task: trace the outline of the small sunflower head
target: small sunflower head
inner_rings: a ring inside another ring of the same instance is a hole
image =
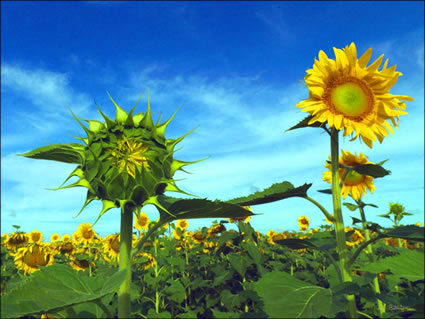
[[[366,188],[372,193],[376,189],[373,182],[374,177],[367,175],[363,175],[351,170],[346,176],[344,180],[342,188],[341,193],[344,199],[350,194],[354,200],[359,200],[362,196],[366,194]],[[341,150],[342,155],[339,159],[339,163],[344,165],[353,167],[361,165],[370,164],[375,164],[369,161],[368,162],[368,157],[361,153],[359,155],[350,153],[349,151],[345,151]],[[324,166],[329,170],[323,173],[323,180],[329,183],[332,183],[332,169],[331,164],[328,163]],[[340,182],[344,174],[345,170],[344,168],[339,168],[339,180]]]
[[[96,222],[108,210],[115,207],[120,207],[122,212],[126,209],[133,211],[138,215],[143,205],[152,204],[171,215],[158,201],[158,196],[167,191],[186,193],[178,188],[173,177],[177,170],[183,170],[183,166],[199,162],[186,162],[174,159],[175,146],[187,135],[192,131],[176,139],[165,139],[165,130],[175,114],[163,124],[153,122],[150,109],[150,99],[148,94],[148,104],[146,113],[140,113],[133,115],[136,105],[127,113],[109,96],[116,109],[115,120],[110,119],[97,107],[105,122],[79,119],[71,112],[74,117],[87,134],[87,138],[75,137],[84,142],[84,145],[77,143],[50,145],[42,147],[25,154],[18,154],[26,157],[58,161],[79,164],[61,186],[56,190],[80,186],[88,189],[86,200],[77,217],[92,200],[102,200],[103,207]],[[70,185],[61,187],[73,176],[79,177],[78,181]],[[88,121],[88,128],[83,125],[81,121]]]

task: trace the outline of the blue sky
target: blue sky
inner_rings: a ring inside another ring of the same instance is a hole
[[[402,220],[406,224],[424,220],[424,2],[107,2],[98,2],[1,2],[1,232],[13,232],[13,223],[25,231],[40,230],[48,238],[53,232],[72,234],[80,223],[96,221],[102,202],[92,202],[77,219],[73,218],[83,205],[87,190],[81,187],[51,192],[45,189],[59,187],[76,165],[31,159],[15,156],[46,144],[79,142],[68,134],[84,137],[84,132],[71,115],[67,106],[80,118],[103,120],[97,111],[94,100],[109,117],[115,118],[115,109],[106,93],[106,89],[122,108],[129,111],[143,91],[149,89],[155,121],[160,112],[165,120],[183,103],[166,132],[167,139],[179,137],[198,125],[198,129],[183,140],[177,159],[191,161],[211,156],[208,160],[187,167],[192,174],[176,173],[175,178],[187,178],[177,184],[184,190],[211,199],[228,199],[246,195],[286,180],[297,186],[313,182],[308,194],[332,211],[331,197],[316,191],[330,186],[321,179],[330,150],[329,136],[313,128],[282,132],[307,116],[294,106],[308,96],[308,90],[299,84],[321,50],[334,59],[333,47],[342,48],[354,41],[359,56],[371,46],[373,51],[372,62],[382,54],[403,74],[389,93],[413,96],[415,102],[407,102],[408,115],[400,117],[399,131],[371,149],[357,141],[340,140],[341,149],[366,154],[373,163],[388,159],[384,167],[392,171],[390,176],[375,180],[376,191],[363,199],[367,203],[375,203],[379,208],[368,208],[366,214],[370,220],[390,227],[390,221],[375,216],[387,212],[389,202],[398,201],[413,215]],[[324,223],[324,216],[313,204],[301,198],[291,198],[283,201],[252,207],[254,213],[264,213],[251,219],[251,223],[259,232],[297,230],[297,217],[306,215],[314,228]],[[95,226],[95,231],[104,236],[119,231],[119,209],[107,211]],[[201,226],[210,226],[213,219],[189,220],[189,231]],[[343,209],[346,225],[352,224],[350,216],[359,217],[357,213]],[[143,208],[151,219],[160,217],[153,206]],[[145,111],[148,97],[145,93],[136,110]]]

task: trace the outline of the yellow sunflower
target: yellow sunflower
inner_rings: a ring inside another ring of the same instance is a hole
[[[72,268],[78,271],[83,271],[89,268],[90,264],[90,262],[89,261],[85,259],[81,259],[73,258],[69,263]],[[95,263],[91,262],[91,267],[93,268],[96,266]]]
[[[12,250],[16,250],[16,249],[24,246],[29,242],[29,238],[27,234],[22,232],[15,232],[11,234],[11,235],[5,243],[7,249]]]
[[[287,238],[287,236],[283,233],[273,233],[272,235],[268,237],[267,242],[272,245],[275,245],[277,240],[283,240]]]
[[[354,230],[349,241],[346,241],[347,246],[352,247],[358,245],[362,242],[363,242],[365,237],[364,236],[360,231],[356,230]]]
[[[309,219],[307,217],[303,216],[302,216],[297,219],[297,220],[300,227],[300,230],[303,231],[307,230],[307,229],[309,225]]]
[[[325,217],[325,221],[329,224],[333,224],[332,220],[331,222],[327,217]]]
[[[388,58],[379,72],[378,69],[382,62],[383,55],[366,68],[372,54],[371,47],[357,60],[357,50],[355,44],[351,42],[350,46],[346,46],[344,50],[334,48],[335,60],[328,58],[323,51],[319,51],[319,60],[315,60],[313,68],[306,71],[305,81],[309,91],[309,98],[300,102],[297,107],[302,108],[302,112],[308,112],[313,116],[309,124],[317,122],[324,123],[339,130],[344,129],[344,136],[355,133],[353,140],[359,137],[372,149],[372,143],[378,138],[380,144],[384,137],[388,137],[388,130],[393,133],[392,126],[386,121],[390,119],[393,125],[397,129],[399,116],[404,115],[405,103],[399,100],[414,101],[412,97],[400,95],[391,95],[389,91],[402,73],[395,71],[396,65],[387,69]]]
[[[146,212],[141,212],[139,218],[138,219],[136,215],[135,217],[135,221],[134,228],[135,228],[140,231],[141,231],[142,228],[145,232],[148,229],[149,219]]]
[[[186,219],[181,219],[177,221],[176,227],[181,229],[183,233],[187,228],[188,226],[188,223]]]
[[[208,236],[211,237],[212,237],[218,234],[218,233],[222,233],[226,231],[226,230],[225,226],[221,224],[211,226],[208,230]]]
[[[52,234],[50,238],[51,242],[52,243],[53,243],[59,240],[60,236],[56,233],[55,233],[53,234]]]
[[[350,194],[353,199],[357,200],[361,199],[362,195],[366,195],[366,189],[370,189],[369,190],[371,194],[376,189],[373,183],[373,177],[366,175],[362,175],[352,170],[345,178],[342,188],[341,193],[344,199]],[[374,164],[368,161],[368,157],[361,153],[358,157],[357,154],[352,154],[348,151],[345,152],[341,150],[342,155],[339,159],[339,163],[348,166],[357,166],[367,164]],[[323,180],[331,184],[332,182],[332,169],[331,164],[326,163],[325,167],[328,168],[328,171],[324,172]],[[339,168],[339,180],[340,182],[345,170],[345,168]]]
[[[14,261],[16,266],[19,270],[23,270],[25,275],[33,273],[35,271],[39,270],[39,266],[48,266],[54,263],[54,256],[50,250],[48,245],[44,244],[35,244],[30,246],[26,247],[19,248],[17,252],[14,256]]]
[[[207,238],[207,235],[203,236],[202,233],[202,232],[197,231],[199,232],[194,232],[191,236],[191,238],[194,242],[199,244],[200,243],[204,242]]]
[[[29,238],[29,243],[41,243],[43,238],[42,233],[36,230],[33,230],[32,232],[28,234]]]
[[[145,256],[149,259],[144,263],[139,263],[135,262],[136,264],[140,266],[145,270],[146,270],[154,266],[156,263],[154,256],[148,253],[144,252],[140,253],[139,253],[133,258],[135,259],[139,257],[143,257]]]
[[[110,258],[119,261],[120,241],[120,234],[116,234],[114,235],[108,235],[105,239],[103,243],[104,243],[104,252],[107,253]]]
[[[90,223],[83,223],[78,227],[78,231],[80,236],[80,242],[84,244],[85,245],[92,244],[94,243],[94,239],[96,235],[95,231],[92,228]]]

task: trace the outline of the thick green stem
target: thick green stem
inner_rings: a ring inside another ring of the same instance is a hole
[[[120,285],[118,295],[118,318],[130,318],[130,297],[131,275],[131,266],[132,232],[133,212],[129,209],[124,209],[124,211],[121,215],[120,245],[119,266],[119,270],[125,270],[126,274],[124,282]]]
[[[340,268],[344,282],[352,282],[350,267],[348,263],[348,250],[346,245],[344,225],[343,220],[341,206],[341,191],[339,183],[339,155],[338,134],[338,130],[332,127],[331,134],[331,152],[332,174],[332,195],[335,221],[334,224],[335,234],[336,232],[337,251],[339,256]],[[348,313],[351,318],[355,318],[357,314],[356,304],[354,295],[346,295],[348,302]]]
[[[359,207],[362,223],[362,225],[365,236],[366,241],[370,241],[370,231],[371,230],[367,229],[367,224],[363,206],[360,201],[356,201]],[[385,304],[379,299],[377,299],[378,309],[380,318],[383,318],[385,313]],[[368,253],[369,260],[370,260],[372,264],[375,262],[375,258],[373,252],[372,245],[369,244],[366,248]],[[376,276],[373,280],[373,284],[372,286],[375,292],[375,293],[380,294],[380,289],[378,277]]]

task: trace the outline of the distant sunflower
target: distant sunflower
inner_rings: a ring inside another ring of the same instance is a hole
[[[349,241],[346,241],[347,246],[352,247],[358,245],[363,241],[365,237],[364,236],[360,231],[356,230],[354,230]]]
[[[78,271],[83,271],[89,268],[90,264],[89,260],[73,258],[69,263],[72,268]],[[91,262],[91,267],[93,268],[96,266],[95,263]]]
[[[202,233],[202,232],[197,231],[199,232],[194,232],[191,236],[191,238],[194,242],[199,244],[200,243],[204,242],[207,238],[207,235],[203,236]]]
[[[32,243],[41,243],[43,238],[42,233],[36,230],[33,230],[32,232],[28,234],[29,238],[29,242]]]
[[[275,245],[277,241],[286,239],[288,237],[283,233],[274,233],[270,236],[268,237],[267,242],[272,245]]]
[[[372,54],[371,47],[357,60],[357,50],[355,44],[351,42],[350,46],[346,46],[344,50],[334,48],[336,59],[329,59],[323,51],[319,51],[319,60],[315,60],[313,68],[306,71],[305,81],[309,91],[309,98],[300,102],[295,106],[302,108],[302,112],[308,112],[313,116],[309,124],[317,122],[327,123],[330,128],[334,127],[338,130],[344,129],[343,137],[355,132],[355,136],[350,140],[354,140],[359,137],[371,148],[377,137],[380,143],[384,137],[388,137],[388,130],[393,133],[392,126],[386,121],[390,119],[393,125],[397,129],[399,115],[405,115],[405,103],[399,100],[414,101],[412,97],[400,95],[393,95],[388,92],[403,73],[395,71],[397,65],[387,68],[388,58],[384,64],[382,70],[377,71],[383,60],[383,55],[366,68]]]
[[[186,219],[181,219],[177,221],[176,227],[182,230],[183,233],[187,228],[188,226],[188,223]]]
[[[154,266],[156,263],[154,256],[148,253],[145,252],[139,253],[133,258],[144,257],[146,256],[149,259],[144,263],[135,263],[140,266],[144,269],[146,270]]]
[[[211,226],[208,230],[208,236],[214,236],[220,233],[222,233],[226,231],[226,230],[225,226],[221,224]]]
[[[303,231],[307,230],[307,229],[309,226],[309,219],[307,217],[303,216],[302,216],[297,219],[297,220],[300,227],[300,230]]]
[[[96,234],[92,228],[90,223],[83,223],[78,227],[78,231],[81,239],[80,238],[80,242],[84,244],[84,245],[93,244]]]
[[[14,261],[16,266],[19,270],[23,270],[25,275],[33,273],[35,271],[39,270],[39,266],[48,266],[54,263],[54,258],[49,248],[46,244],[35,244],[30,246],[26,247],[19,248],[17,252],[14,256]]]
[[[138,219],[136,215],[135,217],[135,221],[134,228],[135,228],[140,231],[141,231],[142,228],[145,232],[148,229],[149,219],[147,215],[147,213],[142,212],[139,217]]]
[[[51,242],[52,243],[53,243],[59,240],[60,238],[60,237],[57,233],[53,233],[55,234],[52,234],[50,238]]]
[[[7,249],[11,250],[15,250],[26,245],[29,241],[29,238],[27,234],[22,232],[15,232],[11,234],[11,235],[5,243]]]
[[[373,183],[373,177],[366,175],[362,175],[352,170],[346,177],[342,186],[341,193],[344,199],[350,194],[353,199],[357,200],[361,199],[362,195],[366,195],[366,189],[370,189],[369,190],[371,194],[376,189]],[[348,151],[345,152],[341,150],[342,155],[339,159],[339,163],[348,166],[356,166],[368,164],[374,164],[368,161],[368,157],[361,153],[358,157],[357,154],[352,154]],[[323,173],[323,180],[331,184],[332,182],[332,170],[331,164],[326,163],[325,167],[329,170]],[[345,168],[339,168],[339,180],[340,182],[345,170]]]
[[[116,259],[119,261],[120,241],[120,234],[116,234],[112,235],[108,235],[104,240],[104,250],[108,255],[111,259]]]

